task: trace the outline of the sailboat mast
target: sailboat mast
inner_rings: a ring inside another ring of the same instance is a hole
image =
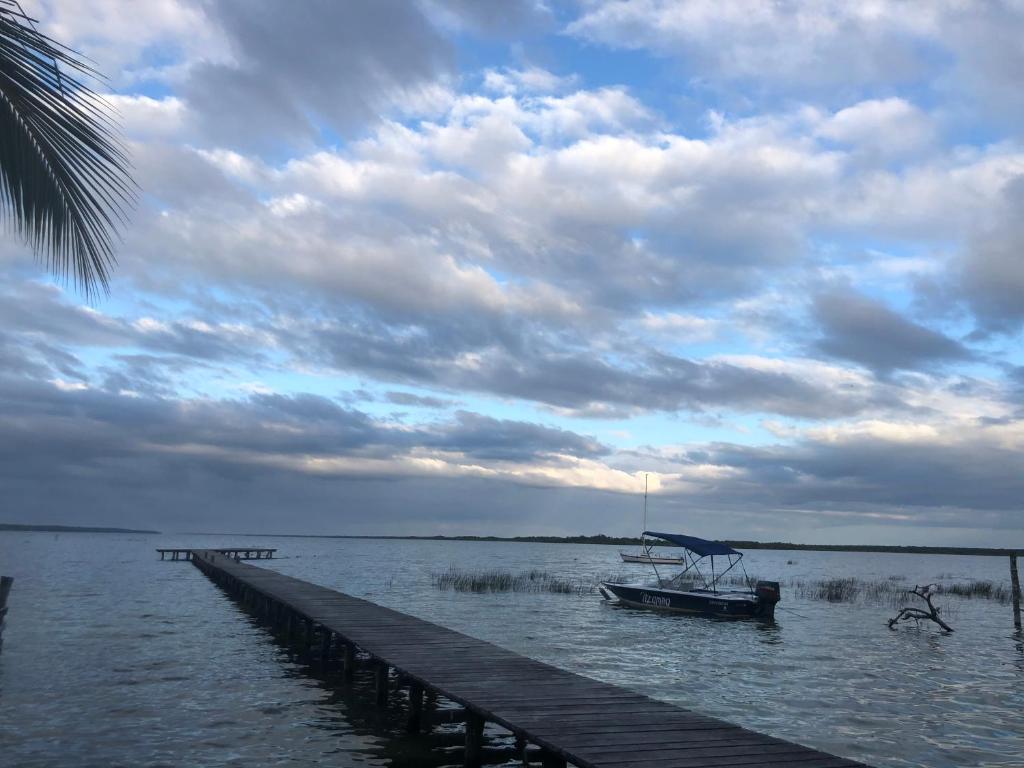
[[[644,503],[643,518],[644,516],[643,525],[643,530],[646,531],[647,529],[647,507],[648,485],[648,475],[649,474],[645,473],[645,482]]]

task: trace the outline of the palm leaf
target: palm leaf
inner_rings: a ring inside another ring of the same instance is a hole
[[[5,219],[22,235],[49,269],[64,279],[70,278],[89,296],[108,288],[110,270],[114,263],[113,241],[135,199],[135,187],[130,177],[128,157],[119,139],[109,105],[79,79],[100,76],[74,52],[37,31],[15,0],[0,0],[0,205]]]

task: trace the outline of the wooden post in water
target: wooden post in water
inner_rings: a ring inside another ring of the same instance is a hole
[[[521,760],[524,766],[528,766],[530,762],[528,754],[528,743],[521,733],[515,733],[514,749],[516,757]]]
[[[467,715],[465,727],[465,738],[464,767],[469,768],[477,768],[481,763],[483,740],[484,719],[476,713],[467,710]]]
[[[377,705],[382,707],[387,705],[389,682],[389,667],[387,663],[382,661],[377,661],[375,667],[375,678],[376,700]]]
[[[1017,555],[1010,555],[1011,588],[1015,628],[1018,632],[1022,630],[1021,611],[1021,599],[1020,582],[1018,572]]]
[[[352,681],[354,677],[355,667],[355,650],[351,643],[346,642],[344,645],[343,658],[343,676],[346,681]]]
[[[406,726],[406,730],[411,733],[416,733],[420,731],[423,706],[423,688],[421,684],[417,682],[412,682],[409,687],[409,713]]]
[[[322,627],[321,632],[321,663],[324,669],[326,669],[328,665],[330,657],[332,637],[332,632],[325,627]]]
[[[2,576],[0,579],[0,648],[2,648],[3,638],[3,632],[5,624],[5,619],[7,612],[7,600],[13,584],[13,577]]]

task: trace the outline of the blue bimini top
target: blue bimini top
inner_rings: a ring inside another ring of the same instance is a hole
[[[736,555],[743,556],[740,552],[722,543],[686,535],[648,531],[644,531],[643,535],[662,539],[687,549],[702,557],[706,556],[727,555]]]

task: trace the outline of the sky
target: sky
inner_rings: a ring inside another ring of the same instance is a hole
[[[35,0],[25,5],[44,32],[87,55],[108,78],[98,84],[122,125],[141,197],[120,237],[110,294],[93,300],[51,276],[13,234],[0,241],[0,522],[154,527],[166,531],[358,534],[638,534],[647,477],[649,526],[717,538],[810,542],[1024,546],[1024,261],[1019,249],[1024,233],[1024,4],[1018,0],[890,2],[597,1],[334,0]]]

